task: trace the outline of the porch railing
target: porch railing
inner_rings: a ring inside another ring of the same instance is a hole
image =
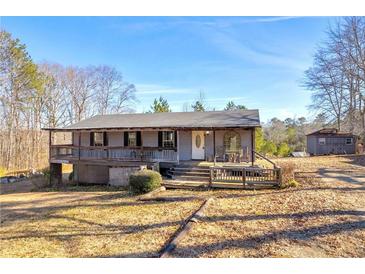
[[[99,147],[92,147],[65,145],[51,145],[51,158],[58,159],[76,159],[80,158],[82,160],[109,160],[132,161],[152,161],[150,162],[169,161],[174,162],[178,159],[177,155],[177,151],[173,149],[167,149],[148,147],[136,147],[132,148],[124,147],[107,147],[103,146]]]
[[[211,183],[217,182],[226,183],[239,183],[244,185],[250,184],[254,184],[267,183],[281,185],[281,168],[275,168],[271,169],[256,167],[250,167],[216,166],[211,166],[210,171]]]

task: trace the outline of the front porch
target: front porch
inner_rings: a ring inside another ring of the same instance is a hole
[[[172,149],[165,149],[150,147],[136,147],[132,148],[130,147],[106,146],[85,146],[63,145],[50,145],[50,163],[73,163],[83,161],[97,163],[107,162],[111,165],[112,162],[146,162],[150,163],[159,162],[165,162],[178,163],[178,154],[176,150]]]
[[[137,161],[144,162],[163,162],[176,164],[182,161],[187,161],[198,160],[202,162],[218,162],[247,163],[254,160],[253,150],[254,144],[254,129],[214,129],[208,130],[196,129],[192,130],[182,129],[167,129],[154,130],[150,129],[143,130],[125,131],[108,130],[98,131],[64,131],[50,130],[49,146],[50,156],[50,163],[71,163],[83,161],[103,162],[106,161],[133,162]]]

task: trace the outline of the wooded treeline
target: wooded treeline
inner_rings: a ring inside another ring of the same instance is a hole
[[[329,28],[327,34],[327,40],[320,45],[314,57],[313,66],[306,71],[304,85],[309,89],[313,91],[311,109],[316,112],[320,113],[325,117],[327,121],[334,124],[338,129],[351,132],[359,135],[365,137],[365,17],[347,17],[340,20]]]
[[[0,166],[9,169],[17,169],[44,166],[48,159],[47,155],[48,143],[47,134],[40,128],[49,127],[59,127],[79,121],[83,119],[98,114],[129,112],[135,99],[135,86],[125,82],[121,73],[114,68],[106,65],[100,66],[76,67],[50,63],[35,64],[27,52],[25,46],[17,39],[12,38],[11,34],[2,30],[0,34],[0,149]]]

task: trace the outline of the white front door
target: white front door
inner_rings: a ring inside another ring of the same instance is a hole
[[[197,160],[204,160],[205,156],[205,144],[204,131],[192,131],[192,159]]]

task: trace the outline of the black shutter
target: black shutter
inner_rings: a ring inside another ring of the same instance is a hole
[[[158,134],[158,147],[162,147],[162,131],[159,131]]]
[[[128,142],[129,136],[128,132],[124,132],[124,146],[127,147],[128,146]]]
[[[177,144],[178,146],[177,141],[177,131],[174,131],[174,140],[175,138],[174,144],[175,146],[173,147],[177,148]]]
[[[103,143],[104,146],[108,146],[108,136],[107,132],[103,132],[103,141],[104,145]]]
[[[94,146],[94,132],[90,132],[90,146]]]
[[[141,146],[142,144],[141,135],[141,131],[137,131],[136,134],[136,142],[137,146]]]

